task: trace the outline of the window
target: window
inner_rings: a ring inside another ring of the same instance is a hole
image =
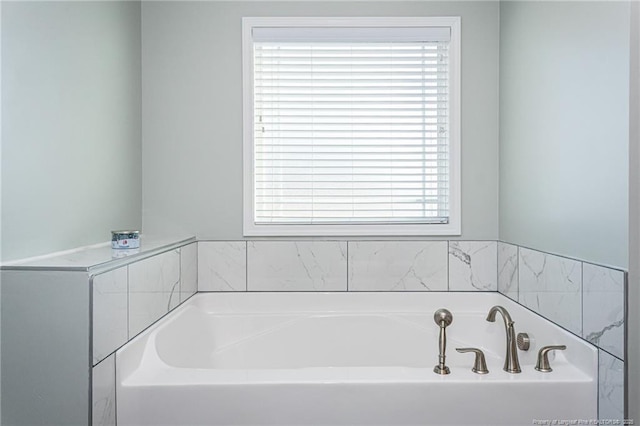
[[[244,102],[244,234],[248,236],[317,235],[321,236],[378,235],[460,235],[460,121],[459,116],[460,56],[460,17],[441,18],[243,18]]]

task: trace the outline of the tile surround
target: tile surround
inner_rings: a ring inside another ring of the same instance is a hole
[[[115,354],[113,354],[91,369],[92,371],[92,426],[116,426],[116,390],[115,367]]]
[[[624,414],[624,362],[602,350],[599,350],[599,363],[598,374],[599,380],[598,392],[599,420],[617,420],[621,423],[610,423],[613,424],[623,424]]]
[[[618,419],[623,417],[624,361],[624,302],[625,272],[591,264],[502,242],[487,241],[285,241],[262,240],[226,242],[199,241],[197,251],[198,291],[348,291],[498,291],[599,347],[599,377],[600,419]]]
[[[347,243],[342,241],[251,241],[247,245],[247,290],[252,291],[347,291]]]
[[[357,241],[348,243],[349,253],[348,263],[349,267],[349,291],[447,291],[447,241],[426,242],[422,241]]]
[[[566,328],[598,347],[599,359],[598,379],[599,391],[599,419],[621,421],[624,417],[624,321],[626,273],[621,270],[592,264],[499,242],[498,251],[499,291],[531,309],[546,318]],[[517,261],[513,262],[514,253],[518,253]]]
[[[580,310],[575,300],[570,306],[572,312],[580,312],[581,324],[579,334],[576,326],[571,331],[622,360],[624,359],[624,332],[625,272],[621,270],[592,264],[505,243],[498,241],[498,260],[499,292],[517,301],[550,320],[568,329],[570,328],[556,319],[567,309],[567,304],[557,303],[554,309],[548,309],[554,305],[546,305],[547,310],[541,309],[542,303],[526,305],[526,300],[533,298],[545,301],[538,293],[557,293],[557,297],[561,298],[568,285],[575,285],[577,296],[581,299]],[[574,282],[569,284],[567,276]]]
[[[624,272],[595,265],[583,263],[583,332],[582,337],[624,361]]]
[[[288,289],[273,285],[274,280],[292,277],[302,285],[302,290],[321,291],[330,288],[349,290],[416,291],[424,272],[431,268],[438,277],[442,270],[434,265],[445,265],[444,282],[450,281],[449,289],[479,290],[468,277],[494,277],[497,290],[591,342],[599,348],[599,418],[617,420],[624,417],[624,315],[626,276],[621,270],[594,265],[500,242],[434,241],[360,241],[356,242],[310,241],[295,242],[263,241],[249,243],[250,253],[246,252],[247,242],[223,243],[223,245],[236,244],[244,258],[244,272],[248,268],[256,281],[263,271],[269,279],[263,287],[253,280],[252,290],[274,287],[275,291]],[[141,320],[137,328],[145,328],[195,291],[199,274],[197,257],[204,256],[195,243],[94,276],[93,285],[93,327],[92,412],[94,425],[115,425],[115,357],[112,352],[129,338],[129,331],[136,332],[136,316]],[[580,331],[569,327],[559,312],[569,309],[575,314],[574,294],[579,294]],[[246,264],[248,254],[250,262],[258,256],[268,258],[258,269]],[[482,262],[492,267],[473,269],[483,254],[487,253],[493,250],[496,256],[486,256]],[[388,263],[376,272],[377,265],[366,267],[367,263]],[[279,268],[279,272],[269,278],[269,267]],[[395,279],[397,287],[385,287],[384,283]],[[127,328],[127,315],[133,319],[132,328]],[[526,304],[534,294],[537,303]],[[238,280],[246,286],[246,274]],[[225,254],[226,249],[218,247],[217,253]],[[555,303],[545,303],[547,294]],[[414,273],[413,279],[402,280],[403,274],[408,278]],[[568,304],[563,293],[570,293]],[[458,281],[463,270],[468,274]],[[128,296],[134,302],[127,306]],[[469,263],[464,261],[465,255],[469,257]],[[139,313],[146,308],[147,314]],[[452,262],[453,256],[459,264]]]
[[[497,291],[497,243],[494,241],[449,241],[449,290],[460,291]]]
[[[179,299],[180,303],[187,299],[197,292],[198,266],[198,243],[193,243],[180,248],[180,290]]]
[[[180,278],[180,252],[178,248],[129,265],[129,338],[133,337],[179,304]]]
[[[247,243],[242,241],[218,242],[210,241],[202,241],[198,243],[198,291],[247,291],[247,265],[246,261],[247,257]]]
[[[582,329],[582,273],[581,262],[529,249],[520,248],[518,263],[519,288],[518,301],[523,305],[533,310],[577,335],[581,335]]]
[[[144,317],[143,309],[156,310],[156,305],[135,305],[136,293],[164,293],[169,296],[166,301],[165,310],[179,305],[181,285],[180,276],[183,270],[184,291],[196,292],[197,266],[195,244],[185,249],[187,256],[181,258],[181,247],[195,242],[195,238],[179,239],[144,240],[143,248],[130,256],[118,256],[105,244],[46,259],[41,264],[35,261],[2,267],[3,285],[8,288],[13,285],[17,291],[7,292],[10,297],[3,299],[3,313],[19,320],[2,335],[12,350],[3,352],[3,360],[14,367],[6,370],[18,377],[6,396],[9,418],[17,419],[20,424],[70,424],[116,425],[115,351],[129,339],[129,317]],[[33,389],[38,389],[39,398],[47,403],[35,410],[29,409],[30,401],[23,396],[33,394]],[[153,323],[158,315],[147,315],[147,324],[139,324],[142,329]],[[166,276],[173,284],[168,292],[164,286]],[[42,382],[56,385],[42,387]],[[129,299],[135,300],[132,306],[128,303]],[[28,321],[20,321],[23,315]],[[24,335],[34,337],[25,340]],[[26,359],[23,353],[31,353]],[[11,340],[12,334],[18,338]]]
[[[93,277],[93,366],[97,363],[128,341],[128,280],[127,267],[125,266]]]
[[[498,291],[508,297],[515,301],[518,301],[518,247],[509,243],[498,242],[497,252],[498,284]]]

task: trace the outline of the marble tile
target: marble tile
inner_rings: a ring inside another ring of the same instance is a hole
[[[349,261],[349,291],[447,291],[447,241],[357,241],[348,243]]]
[[[624,419],[624,362],[599,349],[599,364],[598,373],[599,379],[598,383],[599,415],[599,420],[620,420]]]
[[[550,320],[576,334],[581,336],[582,326],[582,302],[581,298],[582,286],[582,273],[581,262],[521,247],[519,251],[519,302]]]
[[[254,241],[248,243],[248,278],[247,283],[249,291],[347,291],[347,243],[334,241]]]
[[[468,291],[497,291],[497,245],[496,241],[449,241],[449,290]]]
[[[92,368],[92,426],[116,426],[116,391],[115,368],[115,354],[113,354]]]
[[[128,341],[128,327],[127,323],[128,307],[128,291],[127,268],[126,266],[93,277],[93,361],[94,365]]]
[[[591,264],[583,263],[583,338],[591,342],[619,358],[624,360],[624,272]]]
[[[502,242],[498,242],[498,251],[497,255],[498,267],[498,290],[499,292],[516,301],[518,300],[518,246]]]
[[[198,247],[197,242],[180,248],[180,302],[184,301],[197,292],[198,264]]]
[[[129,265],[129,338],[133,337],[175,307],[179,301],[180,279],[180,250],[172,250]]]
[[[247,287],[247,245],[246,241],[224,242],[203,241],[198,243],[198,287],[199,291],[246,291]]]

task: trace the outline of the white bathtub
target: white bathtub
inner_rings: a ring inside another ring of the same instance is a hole
[[[597,419],[597,351],[589,345],[497,293],[222,293],[197,295],[117,352],[117,425],[513,425],[531,425],[534,419]],[[510,311],[517,332],[526,331],[535,339],[529,352],[518,351],[523,372],[511,375],[502,370],[505,352],[505,328],[499,314],[494,324],[484,320],[492,305],[502,305]],[[453,322],[447,329],[447,362],[452,374],[443,377],[432,372],[438,358],[438,328],[433,319],[433,311],[444,306],[453,313]],[[534,371],[536,354],[540,346],[565,343],[568,350],[551,354],[552,373]],[[473,354],[458,354],[455,347],[480,347],[485,353],[490,374],[479,375],[472,372]]]

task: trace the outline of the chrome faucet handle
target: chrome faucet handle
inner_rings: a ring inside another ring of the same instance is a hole
[[[489,373],[486,363],[484,354],[481,349],[477,348],[456,348],[456,351],[460,353],[467,353],[471,352],[475,353],[475,358],[474,365],[471,371],[478,374],[485,374]]]
[[[538,353],[537,362],[536,367],[535,365],[535,370],[542,372],[551,372],[552,370],[549,361],[548,357],[548,353],[553,350],[565,350],[567,345],[552,345],[546,346],[541,348]]]

